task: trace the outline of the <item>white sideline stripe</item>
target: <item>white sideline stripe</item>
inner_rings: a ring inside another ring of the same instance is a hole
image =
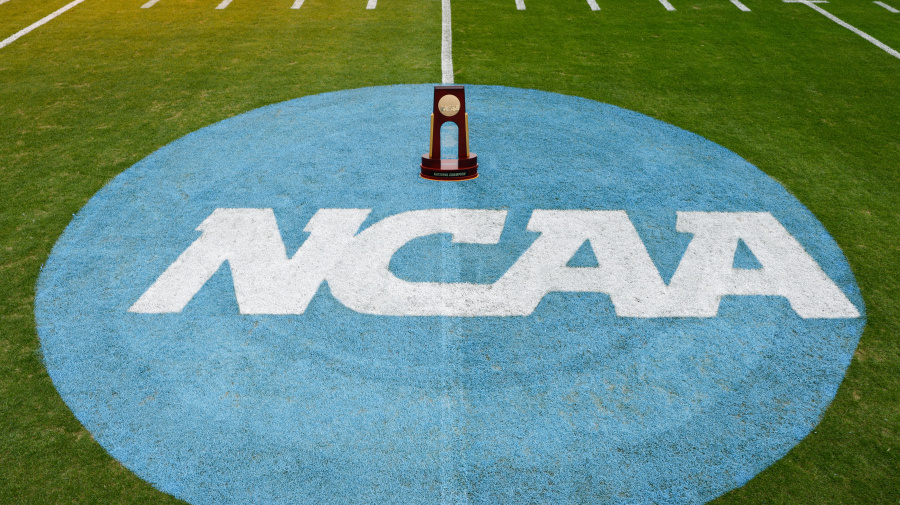
[[[377,0],[369,0],[367,5],[366,9],[369,10],[375,9],[377,4]]]
[[[873,3],[880,6],[893,13],[900,13],[900,10],[897,9],[891,6],[879,1],[874,1]],[[0,0],[0,4],[4,3]]]
[[[156,4],[159,0],[151,0],[145,4],[141,6],[142,9],[146,9],[150,8]]]
[[[841,26],[855,33],[896,58],[900,59],[900,53],[881,42],[864,32],[843,21],[815,4],[819,2],[808,0],[798,0],[791,2],[784,0],[787,3],[801,3],[806,5],[822,14]]]
[[[47,16],[7,38],[0,42],[0,48],[6,47],[13,42],[64,13],[70,9],[83,2],[85,0],[75,0]]]
[[[224,9],[230,4],[232,0],[224,0],[215,8],[219,10]]]
[[[587,2],[590,7],[592,11],[599,11],[600,7],[598,5],[595,0],[587,0]]]
[[[738,0],[731,0],[731,4],[732,3],[736,6],[742,11],[746,12],[750,12],[751,10],[744,5],[743,3]]]
[[[675,11],[676,9],[666,0],[659,0],[662,5],[669,11]]]
[[[451,15],[450,0],[442,0],[442,33],[441,56],[442,80],[442,84],[454,84],[454,78],[452,56],[452,42]]]
[[[515,0],[517,10],[525,10],[526,8],[524,2],[524,0]]]
[[[300,9],[302,6],[304,2],[304,0],[296,0],[293,4],[291,8],[292,9]]]

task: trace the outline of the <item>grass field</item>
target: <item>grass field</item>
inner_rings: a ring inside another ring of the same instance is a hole
[[[634,110],[696,133],[734,151],[780,182],[816,215],[846,253],[864,297],[869,321],[845,380],[818,428],[775,465],[713,503],[900,504],[900,257],[900,60],[805,5],[771,0],[746,0],[747,13],[726,0],[673,0],[674,12],[654,0],[597,0],[601,10],[593,12],[583,0],[525,0],[526,10],[517,10],[514,0],[453,0],[453,60],[456,83],[505,85],[575,95]],[[102,185],[161,146],[209,124],[264,105],[327,91],[390,84],[439,82],[441,75],[441,2],[436,0],[380,0],[375,9],[366,9],[366,0],[306,0],[300,9],[290,9],[292,1],[235,0],[225,9],[215,9],[219,0],[164,0],[144,10],[145,0],[88,0],[0,50],[0,431],[0,503],[176,503],[114,461],[81,426],[57,394],[41,361],[33,307],[36,280],[51,248],[72,217]],[[896,50],[900,47],[900,16],[867,0],[836,0],[817,5]],[[0,5],[0,41],[65,5],[68,0],[10,0]]]

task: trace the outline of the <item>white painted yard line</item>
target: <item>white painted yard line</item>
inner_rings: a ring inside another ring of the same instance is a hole
[[[152,7],[160,0],[151,0],[145,4],[140,7],[143,9],[147,9]]]
[[[587,0],[587,2],[590,7],[592,11],[599,11],[600,7],[598,5],[595,0]]]
[[[855,33],[863,38],[896,58],[900,59],[900,53],[881,42],[864,32],[843,21],[815,4],[821,2],[814,0],[784,0],[785,3],[801,3],[806,5],[822,14],[841,26]]]
[[[367,10],[371,10],[376,8],[377,4],[377,0],[369,0],[367,5],[366,8]]]
[[[2,5],[2,4],[7,2],[8,1],[10,0],[0,0],[0,5]]]
[[[669,11],[675,11],[676,9],[666,0],[659,0],[662,5]]]
[[[751,11],[748,7],[738,0],[731,0],[731,4],[732,3],[742,11],[746,12],[750,12]]]
[[[216,8],[217,10],[221,10],[227,8],[228,6],[232,1],[233,0],[223,0]]]
[[[70,9],[83,2],[85,0],[75,0],[47,16],[7,38],[0,42],[0,48],[6,47],[13,42],[64,13]]]
[[[304,2],[304,0],[295,0],[295,1],[292,6],[291,9],[300,9],[302,6]]]
[[[515,0],[517,10],[526,10],[525,3],[524,5],[524,0]]]
[[[900,10],[897,9],[891,6],[879,1],[874,1],[873,3],[880,6],[893,13],[900,13]],[[0,3],[4,3],[1,0]]]
[[[450,6],[450,0],[442,0],[442,33],[441,56],[442,78],[442,83],[447,84],[454,84],[454,79],[452,53],[451,7]]]

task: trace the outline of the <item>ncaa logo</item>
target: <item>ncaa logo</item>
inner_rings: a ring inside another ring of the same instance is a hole
[[[56,245],[39,281],[35,312],[45,362],[59,392],[81,422],[116,459],[156,487],[194,504],[245,503],[704,503],[744,483],[778,459],[812,430],[835,395],[865,324],[862,298],[842,252],[814,216],[773,180],[738,156],[708,140],[639,114],[579,98],[509,88],[468,86],[472,144],[479,154],[481,178],[445,184],[418,178],[418,162],[425,145],[432,86],[392,86],[318,95],[258,109],[195,132],[149,156],[104,187],[76,216]]]

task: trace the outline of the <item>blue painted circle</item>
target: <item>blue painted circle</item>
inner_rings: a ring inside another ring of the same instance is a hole
[[[134,314],[126,310],[199,235],[195,228],[217,208],[273,208],[289,254],[302,244],[306,222],[320,208],[373,208],[364,226],[406,210],[438,208],[508,209],[510,215],[498,245],[458,245],[441,235],[417,239],[400,250],[391,263],[393,273],[408,280],[491,282],[500,276],[536,237],[524,229],[533,209],[626,209],[664,279],[670,279],[691,236],[675,232],[675,211],[761,211],[773,213],[862,313],[861,296],[842,252],[814,216],[776,182],[733,153],[701,137],[634,112],[580,98],[502,87],[466,86],[473,152],[479,155],[481,178],[448,184],[418,178],[418,158],[426,151],[432,85],[369,88],[312,96],[258,109],[197,131],[157,151],[107,184],[75,217],[54,248],[39,281],[35,310],[45,363],[57,389],[78,418],[110,454],[154,486],[194,504],[253,503],[368,504],[511,503],[703,503],[743,483],[784,455],[816,425],[840,384],[862,330],[865,319],[800,319],[783,299],[772,297],[725,297],[717,318],[617,318],[607,295],[553,292],[527,317],[381,317],[358,314],[338,303],[323,284],[304,315],[290,316],[239,315],[228,267],[221,268],[180,314]]]

